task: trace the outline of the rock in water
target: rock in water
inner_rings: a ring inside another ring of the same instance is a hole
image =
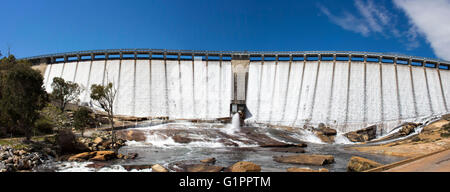
[[[376,138],[376,135],[377,125],[374,125],[363,129],[351,132],[344,134],[350,141],[355,142],[364,142],[369,141]]]
[[[418,124],[412,123],[404,123],[402,126],[402,127],[399,131],[400,136],[405,136],[410,134],[414,132],[416,127],[418,126]]]
[[[313,155],[307,154],[299,154],[301,155],[285,156],[275,156],[273,157],[274,161],[281,163],[293,163],[297,164],[314,165],[322,165],[334,163],[334,157],[330,155],[317,155],[311,154]]]
[[[320,168],[319,170],[315,170],[308,168],[304,168],[290,167],[292,168],[288,168],[287,171],[288,172],[329,172],[329,170],[325,168]]]
[[[251,162],[241,161],[242,162],[238,162],[231,166],[229,169],[231,172],[259,172],[261,171],[261,167],[260,166],[255,164]]]
[[[116,155],[114,151],[97,151],[94,157],[89,160],[100,161],[105,161],[110,160],[116,158]]]
[[[158,164],[156,164],[151,167],[153,172],[168,172],[168,170],[162,166]]]
[[[347,171],[350,172],[360,172],[375,168],[383,165],[379,163],[371,160],[356,156],[353,156],[349,161],[347,167]]]
[[[322,123],[319,124],[319,129],[324,135],[329,136],[333,136],[337,134],[337,131],[336,130],[329,127]]]
[[[216,160],[213,156],[212,158],[208,158],[206,159],[200,160],[200,162],[205,163],[215,163],[216,161]]]
[[[202,164],[195,164],[193,165],[188,165],[185,170],[187,171],[185,172],[219,172],[223,170],[224,168],[225,167],[217,166]]]

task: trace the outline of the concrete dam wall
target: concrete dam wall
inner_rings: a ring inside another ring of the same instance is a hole
[[[385,133],[403,122],[415,121],[450,112],[450,64],[444,61],[406,56],[373,53],[327,52],[192,52],[157,50],[104,50],[98,51],[68,53],[27,58],[44,71],[46,91],[51,92],[51,82],[54,77],[61,77],[66,80],[75,82],[86,88],[80,96],[82,102],[90,103],[89,88],[92,84],[104,84],[111,81],[119,91],[115,105],[116,114],[146,117],[157,117],[166,116],[172,119],[211,119],[231,116],[235,112],[234,105],[245,106],[248,112],[246,122],[285,126],[302,127],[306,125],[316,126],[321,122],[332,126],[341,132],[353,131],[371,125],[378,124],[381,132]],[[114,54],[119,56],[111,58]]]

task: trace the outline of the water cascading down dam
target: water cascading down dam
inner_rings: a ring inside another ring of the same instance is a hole
[[[118,90],[115,108],[116,114],[141,117],[168,117],[172,119],[211,119],[229,117],[238,111],[242,111],[246,123],[298,127],[306,125],[316,126],[320,123],[328,124],[341,132],[347,132],[363,128],[375,124],[379,125],[379,134],[388,132],[400,123],[415,121],[450,112],[450,62],[434,59],[392,54],[361,52],[247,52],[162,50],[148,49],[120,49],[118,50],[97,50],[46,55],[26,58],[32,62],[34,67],[43,73],[46,90],[51,93],[51,85],[53,77],[61,77],[68,81],[73,81],[86,88],[80,96],[81,102],[90,103],[89,88],[92,84],[104,84],[111,81]]]

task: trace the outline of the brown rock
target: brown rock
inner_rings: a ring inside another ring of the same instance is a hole
[[[98,145],[99,144],[103,142],[103,139],[100,137],[96,137],[93,141],[93,143]]]
[[[303,153],[306,151],[303,148],[299,147],[289,147],[285,148],[273,148],[269,150],[276,152],[292,153]]]
[[[114,151],[97,151],[94,157],[93,157],[89,160],[100,161],[105,161],[110,160],[116,158],[116,155]]]
[[[238,162],[231,166],[229,169],[231,172],[259,172],[261,171],[261,167],[260,166],[255,164],[251,162],[241,161],[242,162]]]
[[[156,164],[151,167],[153,172],[168,172],[168,170],[162,166],[158,164]]]
[[[153,165],[120,165],[123,167],[128,171],[130,171],[134,169],[137,170],[149,169],[152,168]]]
[[[374,168],[381,166],[383,165],[381,164],[371,160],[356,156],[353,156],[349,161],[347,167],[347,171],[350,172],[360,172]]]
[[[368,127],[360,130],[351,132],[344,134],[350,141],[355,142],[364,142],[369,141],[377,137],[376,136],[377,125],[373,125],[373,126]]]
[[[213,156],[212,158],[206,158],[208,159],[199,160],[203,163],[215,163],[216,161],[216,160]]]
[[[330,155],[321,155],[299,154],[301,155],[285,156],[275,156],[273,157],[274,161],[281,163],[292,163],[297,164],[316,165],[322,165],[334,163],[334,157]]]
[[[104,167],[106,167],[110,165],[109,163],[108,163],[97,162],[93,163],[86,165],[86,167],[91,168],[100,169]]]
[[[405,136],[410,134],[414,132],[416,127],[418,126],[418,124],[412,123],[404,123],[398,133],[402,136]]]
[[[96,154],[96,152],[83,152],[85,153],[80,153],[69,157],[68,160],[69,161],[83,161],[88,160],[95,156]]]
[[[292,168],[288,168],[287,171],[288,172],[329,172],[329,170],[325,168],[320,168],[319,170],[315,170],[308,168],[304,168],[290,167]]]
[[[178,135],[176,135],[172,137],[173,140],[178,143],[188,143],[192,142],[192,139]]]
[[[224,168],[225,167],[217,166],[202,164],[195,164],[193,165],[188,165],[186,169],[186,172],[219,172],[223,170]]]
[[[146,139],[145,133],[143,131],[139,130],[121,130],[116,132],[116,137],[119,139],[127,140],[132,141],[145,141]]]
[[[329,127],[322,123],[319,124],[319,130],[324,134],[322,135],[329,136],[333,136],[337,134],[337,131]]]

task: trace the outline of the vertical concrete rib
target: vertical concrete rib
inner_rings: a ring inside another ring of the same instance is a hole
[[[197,113],[196,112],[195,95],[195,91],[196,93],[195,88],[195,57],[196,56],[192,55],[192,60],[193,58],[192,63],[192,103],[193,111],[196,116]],[[180,77],[180,90],[182,85],[181,82],[181,75]],[[181,67],[180,69],[180,75],[181,73]],[[207,109],[207,106],[206,107]]]
[[[434,114],[434,109],[433,109],[431,97],[430,92],[429,86],[428,81],[429,83],[426,70],[426,62],[424,59],[423,63],[423,67],[422,65],[424,71],[425,77],[426,85],[428,100],[430,108],[431,114]]]
[[[164,71],[165,75],[164,76],[165,80],[164,85],[165,102],[166,116],[170,118],[169,102],[168,87],[168,79],[167,74],[168,76],[167,67],[167,54],[165,51],[163,55],[164,65]]]
[[[414,106],[415,118],[418,118],[419,114],[418,113],[418,109],[416,99],[415,89],[414,85],[414,81],[412,69],[412,60],[410,60],[412,59],[408,60],[408,64],[410,73],[410,77],[412,90],[413,100]]]
[[[264,66],[264,55],[262,55],[261,58],[261,66],[259,83],[258,94],[257,105],[257,109],[255,117],[255,120],[258,120],[259,119],[261,100],[261,93],[262,81]]]
[[[119,91],[120,93],[120,84],[121,74],[122,62],[123,58],[123,54],[121,51],[120,54],[119,67],[118,76],[117,89],[116,94],[116,98],[114,102],[116,107],[115,108],[116,113],[117,113],[117,109],[119,105],[117,104],[118,102],[118,98],[120,94]]]
[[[328,102],[328,108],[326,123],[330,123],[331,114],[332,110],[333,99],[334,89],[334,83],[335,71],[336,61],[337,57],[335,53],[333,56],[333,63],[332,72],[331,87],[330,96]]]
[[[292,55],[289,55],[290,60],[289,61],[288,74],[286,88],[284,97],[283,110],[281,120],[281,122],[284,122],[286,110],[287,100],[288,92],[289,88],[290,80],[291,67],[293,59]]]
[[[79,62],[79,60],[77,60],[75,71],[74,76],[72,80],[72,82],[75,82],[75,80],[77,73]]]
[[[449,110],[447,106],[447,101],[445,96],[443,87],[442,82],[441,76],[440,73],[440,63],[438,63],[437,66],[436,71],[437,69],[438,75],[440,86],[442,96],[444,105],[445,107],[445,111],[447,111],[448,113]]]
[[[184,118],[183,102],[182,86],[181,77],[181,65],[180,56],[178,53],[178,89],[180,97],[179,96],[180,110],[178,114],[181,114],[180,117]],[[192,54],[192,67],[194,64],[194,54]],[[193,84],[192,85],[193,87]]]
[[[397,57],[395,57],[393,61],[395,73],[396,87],[397,104],[399,106],[397,106],[398,108],[399,122],[401,122],[403,117],[403,113],[401,105],[401,100],[399,90],[400,89],[399,86],[398,74],[397,65]]]
[[[105,59],[103,71],[102,82],[103,87],[105,84],[104,80],[105,82],[105,75],[107,68],[107,63],[109,55],[106,53],[105,55]],[[77,69],[78,67],[78,62],[77,64]]]
[[[317,90],[318,78],[320,69],[321,59],[322,61],[322,57],[319,53],[318,58],[318,63],[316,71],[314,87],[312,101],[311,109],[309,115],[308,119],[312,120],[313,112],[314,114],[315,104],[315,99]]]
[[[300,108],[300,104],[302,95],[302,91],[303,85],[304,75],[306,63],[307,58],[306,55],[303,55],[304,59],[303,63],[304,63],[302,70],[302,75],[301,79],[299,92],[298,99],[297,107],[296,112],[295,119],[292,126],[295,126],[295,124],[298,120],[298,116]]]
[[[224,95],[223,93],[222,95],[222,64],[223,56],[224,55],[220,54],[219,59],[219,70],[220,68],[219,77],[220,77],[219,80],[219,92],[220,96],[219,103],[219,110],[221,114],[222,112],[222,102]]]
[[[88,78],[86,86],[88,90],[86,90],[86,94],[90,93],[89,92],[89,87],[91,74],[93,61],[95,56],[92,54],[91,56],[91,60],[89,68]],[[91,96],[87,95],[86,95],[87,99]]]
[[[378,134],[382,134],[382,133],[384,129],[384,100],[383,93],[384,95],[383,86],[383,78],[382,65],[382,61],[381,63],[382,58],[380,57],[378,57],[378,60],[380,68],[380,94],[381,98],[380,102],[381,106],[380,108],[381,116],[381,121],[382,123],[380,128],[379,126],[379,128],[381,132]]]
[[[135,51],[134,55],[134,59],[133,76],[133,94],[132,99],[133,99],[132,103],[133,101],[133,105],[132,112],[133,116],[136,116],[136,68],[137,58],[137,54]]]
[[[207,117],[209,113],[209,101],[208,103],[209,97],[209,83],[208,85],[209,81],[209,75],[208,71],[209,72],[208,68],[209,68],[208,64],[208,60],[209,58],[207,53],[205,57],[206,63],[206,70],[205,74],[206,88],[206,107],[205,105],[206,117]],[[193,81],[195,84],[195,77],[193,72]],[[195,95],[195,88],[193,91]],[[194,67],[193,70],[195,69]],[[195,97],[194,98],[195,100]],[[195,107],[195,104],[194,105]]]
[[[64,73],[64,69],[67,62],[67,57],[64,57],[64,63],[60,74],[60,78],[62,78]]]
[[[353,56],[349,55],[348,65],[348,69],[347,86],[347,90],[346,95],[347,93],[346,100],[345,119],[344,132],[347,132],[348,123],[349,113],[349,104],[350,90],[350,86],[351,70],[351,63],[352,57]]]
[[[151,95],[152,91],[152,52],[149,52],[149,82],[148,80],[149,86],[149,104],[148,102],[149,108],[149,116],[152,116],[152,93]]]
[[[52,68],[53,64],[49,64],[50,68],[49,69],[49,73],[47,75],[46,81],[45,85],[48,86],[48,82],[50,77],[51,71],[52,73]]]
[[[364,90],[363,107],[363,113],[364,111],[363,118],[363,124],[365,128],[367,125],[368,119],[368,115],[367,98],[367,59],[365,55],[364,57],[364,63],[363,61],[364,67],[363,78]]]
[[[278,66],[279,62],[278,64],[279,57],[277,54],[275,58],[276,59],[275,64],[275,70],[273,80],[272,89],[271,100],[271,104],[270,104],[271,106],[269,115],[269,119],[268,123],[271,123],[272,119],[272,116],[274,107],[273,107],[275,92],[276,91],[275,88],[276,81],[277,75]]]

